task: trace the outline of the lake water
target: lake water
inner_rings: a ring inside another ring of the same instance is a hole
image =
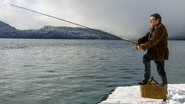
[[[145,52],[141,51],[134,51],[131,45],[123,41],[113,40],[62,40],[22,39],[0,39],[0,104],[95,104],[101,100],[110,90],[118,86],[129,86],[136,85],[139,80],[143,79],[143,68],[142,57]],[[169,41],[170,57],[165,66],[168,78],[169,83],[185,83],[184,77],[185,73],[185,51],[184,47],[185,45],[185,41]],[[156,70],[154,62],[152,62],[152,73],[156,79],[160,81]]]

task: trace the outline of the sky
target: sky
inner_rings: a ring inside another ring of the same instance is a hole
[[[7,23],[16,28],[21,30],[28,29],[38,29],[46,25],[57,26],[75,26],[70,24],[51,18],[24,10],[10,6],[10,4],[13,4],[28,8],[33,10],[47,14],[64,19],[96,29],[99,29],[113,34],[119,36],[123,38],[128,38],[139,37],[145,34],[149,30],[150,26],[150,15],[154,13],[159,13],[162,17],[162,22],[166,27],[170,36],[179,34],[185,32],[184,27],[185,29],[185,12],[184,14],[185,6],[185,0],[0,0],[0,20]]]

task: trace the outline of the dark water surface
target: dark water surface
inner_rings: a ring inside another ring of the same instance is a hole
[[[101,40],[50,40],[8,39],[0,39],[0,86],[0,104],[95,104],[100,101],[102,97],[112,89],[118,86],[136,85],[139,80],[143,79],[143,72],[142,55],[146,52],[140,51],[134,51],[131,46],[131,45],[123,41]],[[185,41],[169,41],[170,55],[170,60],[166,62],[166,69],[169,81],[169,83],[184,83],[185,67],[185,51],[184,47],[185,45]],[[158,77],[154,63],[152,61],[152,74],[160,81]]]

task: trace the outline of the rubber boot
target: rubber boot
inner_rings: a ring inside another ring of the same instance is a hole
[[[144,76],[144,80],[140,82],[138,82],[139,85],[143,85],[148,83],[148,79],[149,79],[151,74],[150,65],[150,61],[146,61],[144,62],[145,68],[144,73],[145,71]]]
[[[148,80],[151,74],[150,63],[150,61],[146,61],[145,63],[144,61],[145,66],[145,70],[144,79],[147,83],[148,81]]]
[[[161,77],[162,82],[165,86],[167,83],[167,79],[166,75],[162,76]]]
[[[168,90],[167,79],[166,75],[162,76],[161,77],[161,78],[163,86],[165,86],[166,92],[166,94],[168,94]]]
[[[158,62],[156,61],[157,68],[160,78],[161,76],[162,85],[166,87],[166,95],[168,93],[167,90],[167,86],[168,82],[167,84],[167,78],[166,73],[164,67],[164,61]]]

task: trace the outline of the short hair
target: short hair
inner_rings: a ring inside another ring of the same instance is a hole
[[[159,15],[161,14],[155,13],[150,15],[152,16],[150,17],[155,17],[155,19],[159,19],[159,22],[163,21],[162,20],[161,16]]]

